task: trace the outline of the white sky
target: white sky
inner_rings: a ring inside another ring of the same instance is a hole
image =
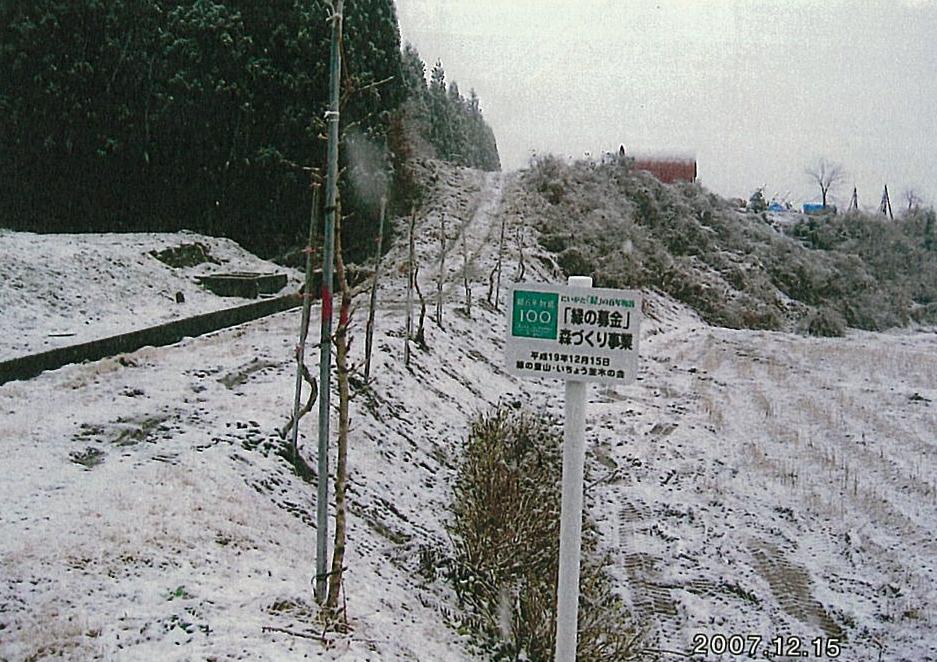
[[[793,202],[818,198],[803,170],[822,156],[842,164],[848,176],[832,197],[845,206],[855,183],[862,207],[877,207],[886,182],[896,210],[906,189],[915,188],[930,205],[937,202],[937,0],[694,0],[396,0],[403,41],[413,42],[429,68],[441,58],[449,80],[455,80],[464,94],[474,86],[497,138],[504,168],[524,167],[533,151],[579,156],[618,148],[696,152],[701,182],[722,195],[748,197],[755,188],[765,186],[767,195],[788,194]]]

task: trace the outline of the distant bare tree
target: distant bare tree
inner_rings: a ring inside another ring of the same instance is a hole
[[[805,172],[819,187],[821,191],[822,205],[826,208],[828,195],[829,191],[834,188],[844,180],[845,173],[841,165],[822,158],[814,166],[806,168]]]
[[[920,206],[923,202],[922,198],[915,189],[911,188],[904,191],[904,198],[908,204],[907,210],[910,211]]]

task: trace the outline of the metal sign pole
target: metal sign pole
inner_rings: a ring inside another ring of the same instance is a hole
[[[580,565],[584,478],[586,381],[567,380],[565,390],[565,410],[560,527],[555,660],[559,662],[575,662],[577,639]],[[592,288],[592,278],[584,276],[573,276],[568,279],[569,287]]]

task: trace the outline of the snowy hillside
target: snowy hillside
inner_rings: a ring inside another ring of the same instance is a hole
[[[419,282],[427,304],[426,351],[414,345],[410,371],[403,366],[406,269],[406,219],[397,219],[397,243],[385,258],[370,387],[355,380],[349,445],[350,515],[345,589],[350,633],[317,630],[310,583],[314,564],[314,486],[298,478],[276,451],[291,402],[298,315],[296,310],[181,343],[49,372],[34,379],[0,385],[0,495],[0,659],[190,659],[469,660],[487,656],[445,622],[459,608],[444,578],[425,566],[449,548],[445,525],[450,486],[471,416],[501,401],[561,415],[563,388],[560,382],[515,379],[501,369],[504,315],[485,302],[504,219],[506,255],[502,284],[521,274],[526,282],[556,279],[555,267],[514,203],[514,177],[435,165],[438,176],[418,221]],[[803,650],[838,639],[842,660],[937,660],[937,538],[937,333],[924,330],[880,334],[852,332],[839,340],[710,327],[693,312],[656,291],[647,291],[640,378],[632,387],[590,387],[587,414],[588,490],[603,550],[612,555],[616,588],[648,631],[647,648],[687,652],[705,636],[755,635],[762,651],[779,635],[799,637]],[[108,235],[108,250],[127,295],[102,294],[93,280],[98,264],[68,258],[69,236],[44,251],[43,288],[53,292],[59,279],[83,284],[83,318],[126,329],[139,317],[121,297],[146,290],[151,276],[130,266],[142,258],[139,238]],[[27,318],[9,318],[3,310],[4,351],[40,349]],[[440,218],[447,220],[443,328],[434,321]],[[3,259],[28,263],[31,237],[3,233]],[[355,313],[353,362],[362,358],[365,297]],[[308,417],[302,426],[303,454],[312,461],[316,422]],[[49,320],[57,303],[37,296],[31,319]],[[471,318],[464,312],[463,267],[471,277]],[[73,326],[72,308],[55,325]]]

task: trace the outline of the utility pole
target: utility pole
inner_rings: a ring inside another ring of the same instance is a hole
[[[857,193],[857,189],[858,188],[854,187],[848,210],[849,212],[854,211],[859,211],[858,204]]]
[[[328,463],[330,383],[332,328],[332,299],[338,166],[339,120],[342,24],[343,20],[343,0],[335,0],[331,17],[330,74],[329,107],[325,114],[328,125],[328,137],[325,212],[323,236],[322,280],[321,289],[320,384],[318,430],[317,501],[315,599],[320,605],[326,601],[328,566]]]
[[[890,199],[887,187],[887,184],[885,184],[881,201],[880,206],[880,211],[883,215],[887,215],[892,220],[894,220]]]

